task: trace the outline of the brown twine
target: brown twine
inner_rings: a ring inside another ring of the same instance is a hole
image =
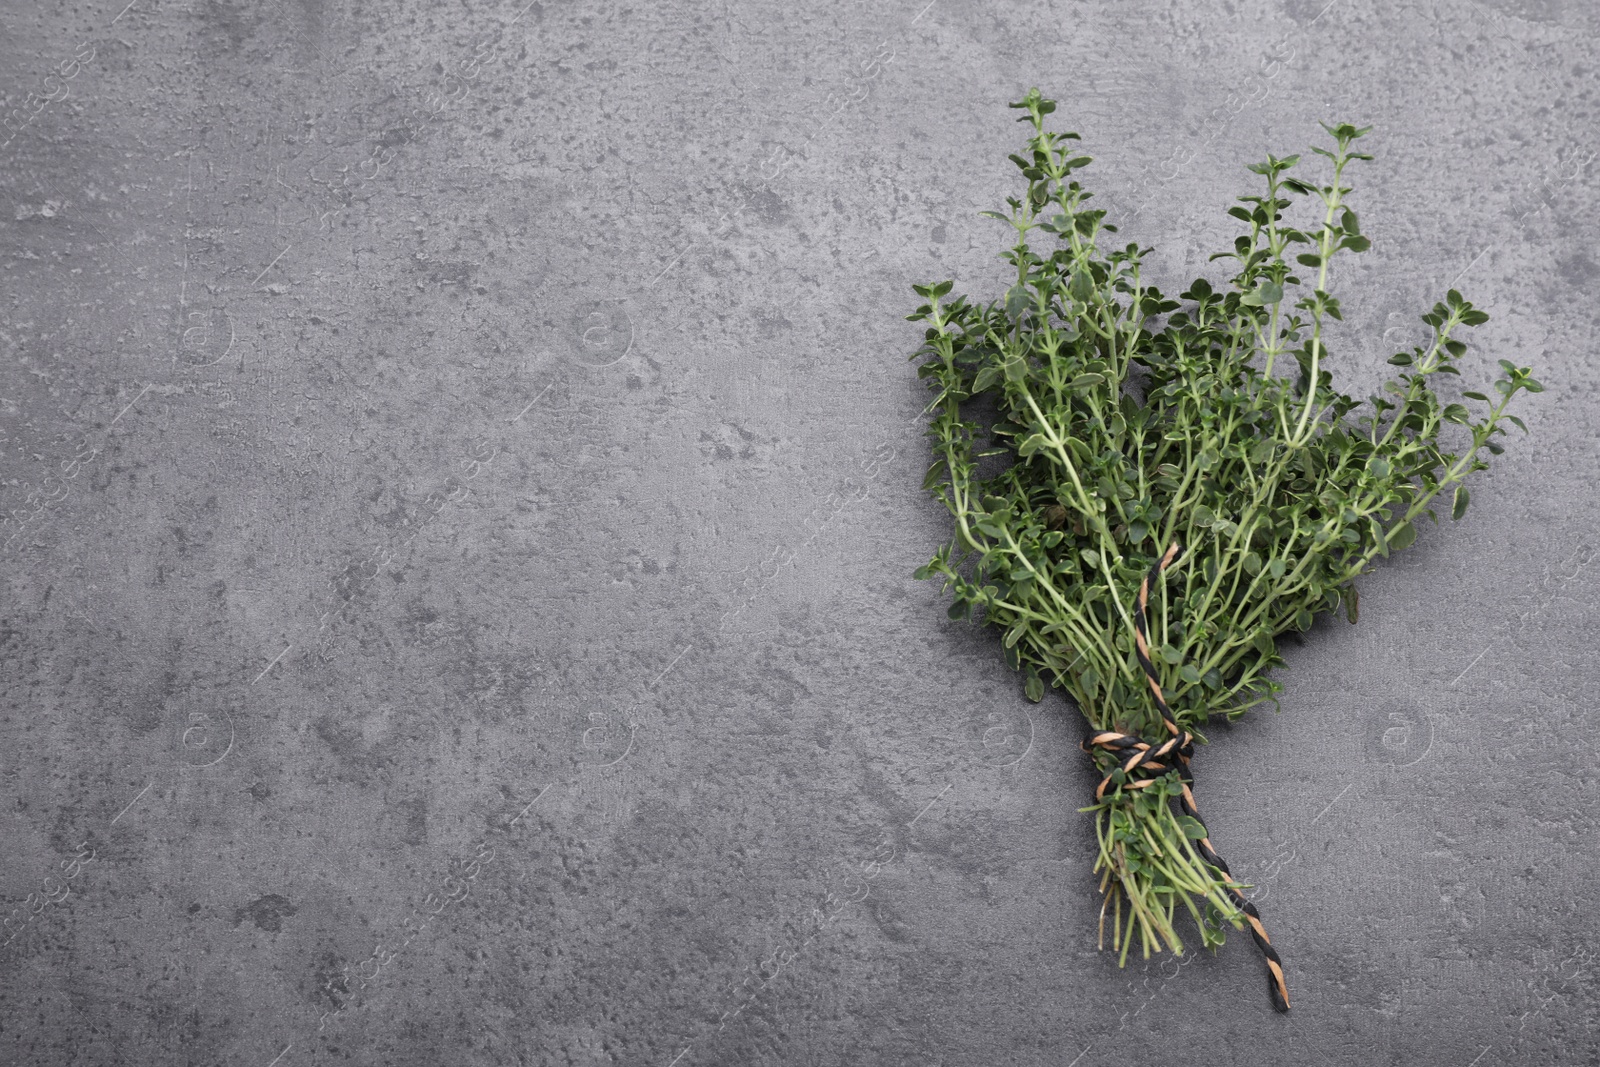
[[[1272,946],[1255,906],[1237,890],[1228,865],[1211,845],[1190,789],[1193,779],[1187,767],[1193,752],[1193,735],[1179,726],[1165,698],[1149,653],[1147,606],[1151,583],[1181,555],[1182,547],[1175,542],[1148,572],[1139,589],[1134,615],[1137,658],[1146,676],[1169,736],[1158,745],[1152,745],[1136,736],[1113,730],[1097,731],[1082,744],[1085,751],[1104,750],[1118,759],[1127,790],[1145,788],[1166,775],[1175,774],[1181,784],[1180,804],[1185,814],[1200,824],[1203,834],[1196,844],[1202,858],[1226,875],[1222,891],[1246,915],[1254,942],[1265,959],[1269,972],[1269,988],[1275,1009],[1285,1012],[1290,1008],[1281,957]],[[1113,779],[1109,774],[1097,786],[1095,796],[1100,800]]]

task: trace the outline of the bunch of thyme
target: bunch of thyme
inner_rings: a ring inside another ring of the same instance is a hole
[[[1247,228],[1220,258],[1238,268],[1222,290],[1198,277],[1174,301],[1141,280],[1141,247],[1102,248],[1109,226],[1072,173],[1091,161],[1070,146],[1079,135],[1043,129],[1056,104],[1033,90],[1018,104],[1034,128],[1025,154],[1011,156],[1028,184],[1006,213],[983,212],[1013,227],[1017,243],[1001,256],[1016,268],[1016,283],[988,305],[951,295],[952,281],[913,287],[927,301],[908,318],[927,322],[919,372],[936,394],[928,409],[935,460],[923,484],[955,517],[954,536],[916,576],[940,578],[953,595],[951,619],[980,617],[1002,630],[1004,653],[1035,702],[1053,685],[1072,697],[1100,744],[1086,744],[1104,778],[1095,803],[1102,893],[1101,939],[1111,912],[1113,950],[1184,951],[1173,920],[1186,910],[1208,948],[1248,920],[1274,964],[1256,914],[1208,841],[1188,791],[1187,748],[1213,716],[1234,720],[1282,690],[1267,672],[1282,664],[1274,639],[1343,606],[1351,623],[1358,617],[1354,580],[1379,557],[1414,543],[1417,523],[1449,489],[1451,518],[1460,519],[1470,502],[1464,480],[1502,450],[1503,422],[1527,428],[1505,409],[1517,393],[1543,390],[1528,369],[1503,360],[1493,396],[1471,390],[1448,402],[1434,391],[1467,349],[1455,334],[1488,318],[1453,289],[1424,316],[1433,340],[1389,358],[1402,371],[1363,403],[1333,389],[1324,326],[1341,318],[1340,302],[1326,288],[1333,256],[1368,249],[1343,183],[1364,128],[1327,124],[1326,185],[1291,175],[1298,155],[1249,166],[1266,187],[1227,212]],[[1298,227],[1285,220],[1298,202],[1321,202],[1320,221]],[[1029,248],[1035,230],[1054,239],[1052,251]],[[1280,969],[1275,967],[1278,1007],[1288,1008]]]

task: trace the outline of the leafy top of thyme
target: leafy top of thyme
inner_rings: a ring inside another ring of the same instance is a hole
[[[1343,183],[1351,162],[1372,159],[1352,147],[1370,128],[1323,124],[1334,145],[1311,150],[1325,159],[1325,184],[1292,174],[1298,155],[1250,165],[1266,187],[1228,210],[1246,229],[1216,260],[1231,260],[1237,271],[1221,290],[1199,277],[1173,300],[1141,280],[1141,247],[1102,247],[1112,227],[1072,174],[1091,161],[1072,145],[1079,135],[1043,129],[1056,104],[1033,90],[1017,104],[1034,130],[1025,153],[1011,156],[1027,182],[1026,195],[1007,199],[1009,212],[983,212],[1013,227],[1017,241],[1002,257],[1016,268],[1016,281],[1000,298],[984,305],[951,294],[952,281],[913,287],[927,301],[908,318],[927,322],[919,372],[934,391],[928,431],[936,458],[923,483],[955,517],[955,535],[916,576],[941,578],[953,594],[952,619],[981,615],[1003,631],[1004,652],[1036,702],[1050,683],[1070,693],[1095,729],[1124,729],[1156,737],[1161,725],[1134,652],[1132,597],[1152,563],[1175,541],[1185,556],[1150,600],[1152,651],[1169,702],[1185,728],[1196,733],[1212,713],[1235,718],[1281,691],[1267,673],[1282,662],[1274,638],[1343,605],[1352,623],[1358,615],[1354,579],[1378,558],[1414,543],[1417,521],[1448,488],[1453,519],[1469,507],[1465,479],[1502,451],[1503,422],[1527,428],[1505,408],[1517,393],[1543,390],[1528,369],[1503,360],[1491,394],[1469,390],[1448,401],[1434,390],[1467,349],[1456,334],[1489,318],[1453,288],[1423,316],[1433,340],[1389,358],[1401,371],[1363,403],[1333,389],[1324,325],[1342,317],[1339,299],[1326,290],[1333,257],[1369,249]],[[1320,202],[1320,222],[1293,226],[1285,216],[1302,203]],[[1034,232],[1053,238],[1053,251],[1029,247]],[[1442,438],[1453,424],[1463,443],[1448,447]]]

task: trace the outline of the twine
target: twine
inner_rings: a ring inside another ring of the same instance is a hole
[[[1251,936],[1266,962],[1269,973],[1269,988],[1276,1011],[1287,1012],[1290,1008],[1281,957],[1272,946],[1256,907],[1237,890],[1228,865],[1212,846],[1194,801],[1188,764],[1193,753],[1193,735],[1179,726],[1165,698],[1149,653],[1147,607],[1150,585],[1181,553],[1182,547],[1175,542],[1148,572],[1139,589],[1134,615],[1137,658],[1146,676],[1169,736],[1158,745],[1151,745],[1137,736],[1110,730],[1097,731],[1081,745],[1085,751],[1101,750],[1112,754],[1119,762],[1127,790],[1145,788],[1166,775],[1175,774],[1181,786],[1180,804],[1185,814],[1200,824],[1202,835],[1196,844],[1202,858],[1226,876],[1222,886],[1224,893],[1245,915],[1251,927]],[[1108,773],[1095,790],[1096,799],[1102,799],[1113,777]]]

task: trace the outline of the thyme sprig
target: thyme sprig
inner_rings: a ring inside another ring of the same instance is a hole
[[[1333,388],[1326,327],[1343,312],[1326,284],[1334,257],[1370,248],[1348,201],[1347,168],[1372,157],[1353,149],[1370,128],[1327,124],[1323,183],[1296,175],[1297,155],[1250,165],[1266,187],[1228,210],[1245,229],[1215,260],[1231,261],[1236,271],[1221,289],[1198,277],[1174,300],[1143,280],[1140,264],[1150,249],[1105,241],[1115,230],[1072,174],[1091,161],[1073,145],[1079,135],[1044,130],[1055,103],[1033,90],[1017,104],[1034,130],[1024,153],[1012,156],[1028,186],[1003,212],[982,212],[1011,226],[1016,241],[1001,257],[1016,268],[1015,283],[987,305],[951,295],[952,281],[913,287],[927,301],[907,318],[927,322],[919,372],[936,394],[928,408],[934,457],[923,484],[954,517],[954,536],[916,576],[941,579],[952,595],[951,619],[980,617],[1002,630],[1004,653],[1035,702],[1053,685],[1072,697],[1094,731],[1111,729],[1157,741],[1163,726],[1136,655],[1131,600],[1152,563],[1173,543],[1184,547],[1182,560],[1149,595],[1151,657],[1179,725],[1199,738],[1212,715],[1234,720],[1282,691],[1269,672],[1283,663],[1274,639],[1342,606],[1352,623],[1359,617],[1355,581],[1375,560],[1414,543],[1418,522],[1448,489],[1454,520],[1470,505],[1466,479],[1503,451],[1504,423],[1527,427],[1506,409],[1516,394],[1543,390],[1528,369],[1502,359],[1492,395],[1468,390],[1447,401],[1434,390],[1468,349],[1458,333],[1489,318],[1453,288],[1423,316],[1432,340],[1389,358],[1401,371],[1363,403]],[[1182,789],[1176,775],[1130,789],[1111,755],[1095,752],[1097,767],[1115,783],[1095,805],[1103,906],[1123,962],[1137,932],[1145,957],[1165,946],[1183,952],[1173,918],[1188,911],[1208,946],[1243,919],[1224,887],[1241,887],[1195,850],[1206,829],[1171,805]],[[1319,204],[1310,223],[1291,223],[1296,208]],[[1035,251],[1036,233],[1055,248]]]

